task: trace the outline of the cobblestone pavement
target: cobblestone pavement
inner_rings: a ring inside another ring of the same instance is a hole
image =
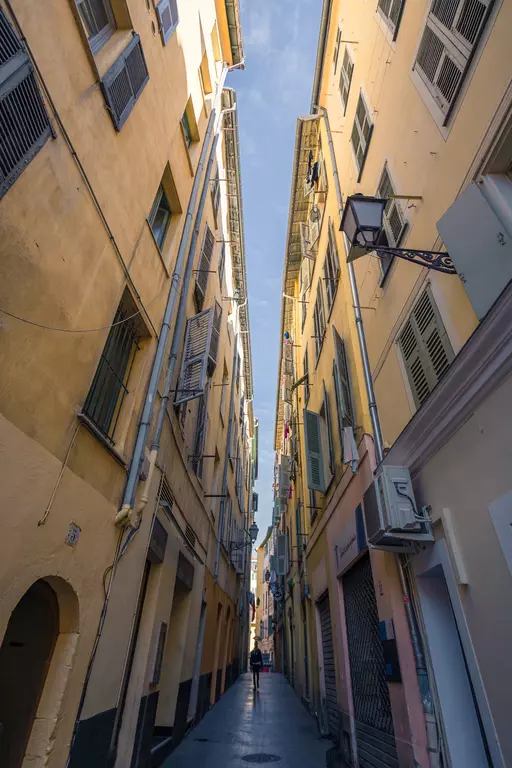
[[[261,674],[259,692],[253,692],[251,675],[245,674],[231,688],[188,736],[164,764],[164,768],[246,768],[256,764],[275,764],[276,768],[326,768],[326,751],[332,746],[332,742],[320,738],[315,720],[310,716],[282,674]],[[249,756],[262,754],[278,756],[279,760],[243,760]]]

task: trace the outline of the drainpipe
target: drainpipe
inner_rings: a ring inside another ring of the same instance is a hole
[[[403,556],[397,555],[397,561],[405,611],[408,623],[412,648],[414,655],[419,688],[423,706],[426,724],[427,748],[433,768],[439,765],[439,745],[431,689],[423,651],[423,641],[414,609],[409,594]],[[364,373],[366,389],[372,424],[375,450],[377,463],[381,463],[384,457],[383,450],[383,442],[378,412],[366,343],[359,299],[353,264],[349,262],[348,270]],[[340,184],[329,121],[326,108],[315,105],[315,109],[322,113],[325,123],[340,216],[343,210],[343,205]],[[347,254],[349,249],[349,242],[344,234],[345,247]]]
[[[227,494],[227,482],[229,455],[231,441],[234,412],[234,391],[236,374],[237,356],[239,334],[238,329],[234,338],[232,371],[230,393],[230,404],[224,463],[223,470],[221,493],[221,501],[219,515],[219,523],[217,537],[217,544],[214,574],[214,583],[216,584],[218,580],[221,541],[224,522],[226,494]],[[247,304],[247,297],[243,302],[235,306],[235,315],[236,327],[238,328],[240,309]]]
[[[383,459],[383,441],[373,383],[367,348],[355,274],[353,263],[348,263],[349,278],[356,324],[362,361],[370,414],[372,426],[377,463],[380,464]],[[315,109],[322,113],[327,134],[338,205],[340,217],[343,211],[343,204],[337,165],[327,110],[323,106],[315,105]],[[345,247],[347,254],[349,250],[349,244],[344,234]]]
[[[232,69],[241,67],[237,65],[233,67],[224,66],[219,81],[216,97],[208,123],[187,209],[186,216],[166,306],[158,339],[158,343],[133,452],[121,508],[115,518],[116,525],[133,524],[134,515],[132,507],[137,489],[140,468],[143,458],[148,433],[152,418],[157,391],[171,328],[171,322],[178,296],[192,224],[192,219],[197,200],[202,175],[208,150],[214,129],[215,119],[226,75]]]
[[[131,525],[138,525],[148,500],[150,488],[157,460],[167,405],[170,397],[171,387],[174,376],[180,344],[182,340],[186,319],[186,308],[190,284],[192,276],[196,248],[211,177],[211,173],[224,115],[236,110],[236,103],[233,107],[223,109],[220,113],[219,118],[214,130],[214,138],[207,165],[205,179],[202,190],[194,225],[192,237],[188,254],[177,315],[168,362],[163,394],[158,412],[153,439],[150,452],[148,473],[137,508],[132,513]]]

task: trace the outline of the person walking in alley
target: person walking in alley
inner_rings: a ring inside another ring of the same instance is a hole
[[[250,662],[253,675],[253,690],[259,689],[259,682],[260,670],[262,666],[262,656],[261,651],[258,647],[258,643],[256,640],[254,647],[250,655]]]

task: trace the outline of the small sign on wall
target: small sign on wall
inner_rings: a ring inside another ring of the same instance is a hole
[[[69,527],[67,535],[65,539],[65,543],[72,547],[76,547],[81,533],[81,528],[76,524],[72,522]]]
[[[338,576],[345,572],[366,546],[366,536],[361,505],[358,505],[350,521],[345,525],[336,538],[334,548],[334,553],[336,565],[336,572]]]

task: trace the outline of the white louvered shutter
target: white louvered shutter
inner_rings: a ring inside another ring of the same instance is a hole
[[[336,393],[339,414],[343,423],[341,426],[349,425],[354,426],[354,412],[351,393],[350,378],[345,347],[344,343],[337,331],[333,325],[333,330],[335,350],[334,377],[335,381]]]
[[[360,92],[355,115],[351,138],[352,146],[359,172],[357,182],[360,182],[366,159],[373,130],[373,126],[362,92]]]
[[[210,347],[213,322],[213,310],[210,308],[190,318],[187,322],[182,362],[175,400],[176,405],[198,397],[202,395],[206,384],[208,360],[208,354]]]
[[[156,8],[159,22],[161,36],[163,45],[166,45],[173,33],[178,23],[179,19],[177,4],[177,0],[162,0]]]
[[[400,335],[398,340],[406,368],[413,396],[417,407],[421,406],[432,390],[448,369],[454,354],[443,324],[432,297],[430,288],[426,289],[420,298]]]
[[[310,489],[319,491],[325,493],[325,478],[322,449],[321,430],[321,422],[319,414],[304,409],[304,424],[305,446],[307,469],[307,484]]]
[[[463,75],[472,52],[477,43],[486,20],[491,0],[433,0],[432,4],[418,51],[415,67],[431,92],[443,113],[447,114],[456,97],[462,81]]]

